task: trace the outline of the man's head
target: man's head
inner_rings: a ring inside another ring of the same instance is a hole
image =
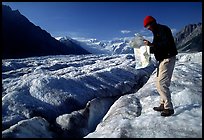
[[[156,19],[154,17],[150,16],[146,16],[144,19],[144,27],[148,29],[149,30],[153,31],[155,27],[156,23]]]

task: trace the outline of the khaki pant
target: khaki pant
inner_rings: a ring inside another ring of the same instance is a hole
[[[175,65],[176,60],[176,56],[173,56],[173,57],[165,59],[164,60],[160,62],[158,71],[158,75],[157,77],[156,86],[157,90],[160,95],[160,104],[164,104],[164,108],[167,109],[173,109],[173,106],[171,100],[171,95],[169,89],[169,88],[171,81],[172,76],[174,67]]]

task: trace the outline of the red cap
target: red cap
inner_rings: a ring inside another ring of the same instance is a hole
[[[144,19],[144,27],[145,27],[149,24],[153,22],[156,22],[156,19],[151,16],[146,16]]]

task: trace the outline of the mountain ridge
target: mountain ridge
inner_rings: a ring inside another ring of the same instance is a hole
[[[179,52],[195,52],[199,51],[198,52],[202,51],[202,23],[200,22],[196,24],[191,24],[184,26],[184,28],[179,31],[180,32],[177,32],[174,38],[175,38],[175,42]]]
[[[9,6],[5,5],[2,5],[2,13],[3,45],[3,50],[2,57],[3,59],[14,58],[21,58],[37,56],[55,55],[59,55],[78,54],[76,55],[85,54],[91,54],[85,50],[78,45],[73,43],[69,44],[70,45],[65,45],[57,40],[53,37],[45,30],[41,29],[41,27],[35,25],[31,22],[23,15],[17,10],[12,10]]]

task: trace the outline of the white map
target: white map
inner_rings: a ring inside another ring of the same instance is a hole
[[[147,67],[150,64],[151,60],[150,47],[146,45],[144,45],[143,40],[144,39],[140,34],[136,34],[132,41],[130,42],[130,46],[134,48],[134,51],[135,59],[138,58],[136,59],[140,58],[138,59],[140,60],[136,61],[136,65],[135,68],[138,69]]]

